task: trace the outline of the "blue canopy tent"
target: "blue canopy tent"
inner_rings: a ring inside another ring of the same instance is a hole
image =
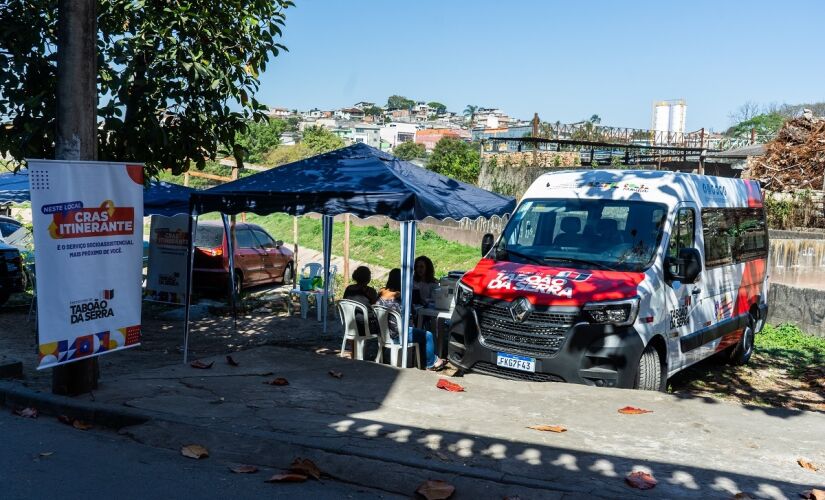
[[[215,211],[227,214],[251,212],[261,215],[277,212],[299,215],[315,212],[323,215],[324,276],[329,275],[333,220],[336,215],[348,213],[361,217],[384,215],[401,222],[402,312],[401,332],[407,332],[411,307],[412,265],[415,253],[416,221],[429,217],[440,219],[487,218],[511,213],[515,207],[515,199],[484,190],[427,170],[361,143],[259,173],[191,195],[191,223],[195,223],[198,215]],[[406,367],[407,335],[401,334],[403,363]],[[327,314],[324,310],[324,331],[326,331]],[[187,303],[186,333],[189,328]],[[327,293],[329,284],[325,278],[324,286]]]
[[[189,198],[194,189],[163,181],[152,180],[144,190],[144,216],[157,215],[172,216],[178,214],[189,214]],[[17,203],[30,201],[28,171],[24,169],[16,173],[12,172],[0,173],[0,203]]]

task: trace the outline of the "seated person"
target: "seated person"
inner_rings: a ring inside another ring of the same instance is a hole
[[[420,256],[414,260],[413,283],[413,290],[419,293],[413,293],[413,302],[417,304],[426,306],[429,301],[433,299],[433,289],[438,286],[438,282],[435,278],[435,274],[433,262],[427,256]]]
[[[344,290],[343,297],[345,299],[353,300],[362,304],[367,308],[370,333],[376,335],[380,334],[380,327],[371,307],[378,299],[378,295],[375,289],[369,285],[371,278],[371,270],[365,266],[359,266],[352,274],[352,279],[354,283],[350,285]],[[364,322],[363,314],[357,310],[355,320],[360,335],[365,335]]]
[[[568,216],[561,219],[560,226],[561,231],[555,238],[553,242],[555,246],[566,247],[570,247],[579,246],[581,239],[579,233],[581,230],[581,220],[577,217]]]
[[[446,361],[441,359],[436,360],[433,333],[410,326],[408,333],[407,342],[415,342],[419,347],[419,355],[425,363],[419,363],[429,369],[440,370],[444,368]],[[380,290],[377,305],[383,306],[401,312],[401,269],[395,268],[390,271],[385,287]],[[388,322],[390,338],[397,344],[401,344],[399,333],[400,326],[391,315]]]

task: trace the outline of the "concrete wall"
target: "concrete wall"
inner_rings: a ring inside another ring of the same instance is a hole
[[[805,332],[811,335],[825,337],[825,290],[816,290],[771,283],[769,291],[769,312],[768,321],[775,324],[786,323],[791,323],[796,325]]]
[[[519,198],[540,175],[551,171],[568,169],[580,163],[578,152],[526,151],[528,152],[497,152],[493,153],[483,152],[481,160],[481,166],[478,184],[485,189]]]

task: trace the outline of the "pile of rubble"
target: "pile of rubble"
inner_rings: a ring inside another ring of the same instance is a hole
[[[787,121],[780,130],[775,139],[767,144],[765,156],[751,165],[749,178],[758,179],[766,189],[776,192],[792,192],[804,189],[823,190],[825,181],[825,118],[814,117],[810,110],[805,110],[802,116]]]

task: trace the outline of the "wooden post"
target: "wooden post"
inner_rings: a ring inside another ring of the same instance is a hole
[[[352,216],[348,213],[344,215],[344,229],[343,252],[343,273],[344,285],[345,289],[349,285],[350,275],[350,217]]]
[[[97,160],[97,102],[96,71],[97,53],[96,49],[97,27],[96,0],[59,0],[58,7],[57,47],[57,86],[56,90],[57,116],[55,158],[59,160]],[[98,387],[99,369],[97,356],[54,367],[52,374],[52,393],[64,395],[75,395],[90,392]]]
[[[189,187],[190,181],[190,176],[188,171],[184,173],[184,185],[185,187]]]

